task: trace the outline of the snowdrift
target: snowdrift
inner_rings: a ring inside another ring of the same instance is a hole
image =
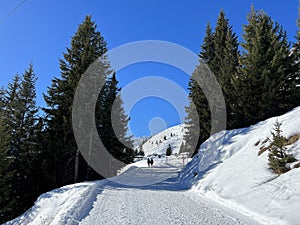
[[[258,153],[266,137],[271,138],[271,131],[276,120],[282,123],[282,134],[287,138],[300,133],[300,107],[299,107],[284,115],[266,120],[248,128],[227,131],[223,131],[214,135],[201,145],[199,152],[187,166],[180,175],[181,182],[192,187],[193,190],[204,195],[256,218],[263,224],[300,224],[300,168],[291,170],[288,172],[279,176],[271,172],[268,167],[268,152],[265,152],[258,157]],[[297,141],[293,144],[288,146],[288,151],[292,152],[297,159],[300,160],[300,141]]]
[[[77,222],[76,218],[80,218],[88,212],[91,205],[98,193],[96,189],[100,184],[105,184],[106,180],[91,182],[87,182],[69,185],[59,188],[43,194],[38,198],[33,207],[20,216],[15,219],[4,224],[5,225],[23,225],[27,224],[34,225],[39,225],[54,224],[59,225],[72,224],[76,224]]]

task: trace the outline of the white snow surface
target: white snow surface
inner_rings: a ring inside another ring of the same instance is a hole
[[[182,158],[170,157],[154,158],[154,168],[149,168],[145,160],[131,164],[122,169],[119,176],[101,181],[81,183],[67,186],[51,191],[40,196],[33,207],[16,219],[5,224],[19,224],[41,225],[90,224],[215,224],[273,224],[279,224],[300,225],[300,169],[294,169],[279,176],[273,174],[268,168],[267,151],[258,157],[258,151],[266,137],[271,138],[271,131],[276,120],[282,123],[283,135],[287,137],[300,133],[300,107],[282,116],[264,121],[248,128],[220,132],[214,135],[201,145],[199,152],[186,166]],[[165,149],[170,143],[174,152],[178,152],[183,139],[184,125],[180,125],[169,129],[153,137],[143,145],[143,149],[147,155],[165,153]],[[287,148],[296,156],[300,160],[300,140]],[[161,144],[156,147],[156,141],[162,140]],[[169,137],[172,132],[175,136]],[[166,135],[167,140],[162,141]]]
[[[271,132],[277,119],[282,125],[283,135],[288,138],[293,135],[300,134],[300,107],[299,107],[284,115],[266,120],[248,128],[221,132],[216,134],[201,145],[199,152],[182,172],[180,175],[182,183],[193,185],[192,189],[196,192],[244,213],[259,220],[263,224],[283,224],[300,225],[300,169],[293,169],[286,173],[279,176],[272,173],[268,167],[268,152],[264,152],[262,155],[258,156],[259,149],[264,145],[262,143],[267,137],[272,138]],[[300,140],[292,145],[288,146],[288,150],[293,153],[298,160],[300,159]],[[198,177],[193,178],[196,172]]]
[[[143,142],[147,141],[148,137],[133,137],[133,145],[134,147],[133,148],[138,150],[139,146],[142,145]]]
[[[185,130],[185,125],[181,124],[180,125],[174,126],[169,128],[164,131],[153,136],[147,141],[142,145],[142,148],[145,153],[145,157],[146,156],[154,154],[165,154],[167,149],[169,145],[170,144],[172,151],[173,154],[177,153],[178,154],[180,150],[180,147],[182,143]],[[165,136],[166,140],[163,140]],[[171,138],[171,134],[172,132],[172,136]]]
[[[254,225],[258,224],[256,221],[227,207],[211,201],[205,197],[191,190],[186,186],[178,183],[178,173],[180,168],[173,167],[171,162],[168,167],[137,167],[133,166],[120,175],[110,180],[105,180],[97,182],[93,182],[71,185],[58,189],[41,196],[38,200],[33,208],[23,215],[7,224],[54,225],[73,225],[78,224],[82,225],[101,224],[106,225],[157,224],[183,224],[187,225],[192,224],[203,224],[208,225],[223,224],[228,225],[247,224]],[[128,179],[136,185],[133,186],[120,184]],[[139,183],[143,184],[156,179],[158,181],[150,185],[138,185]],[[167,173],[168,179],[161,181],[160,177],[164,177]]]

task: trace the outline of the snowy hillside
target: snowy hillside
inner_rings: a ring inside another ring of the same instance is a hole
[[[100,181],[83,183],[66,186],[41,195],[33,207],[24,214],[7,224],[28,224],[32,225],[49,224],[53,225],[78,224],[196,224],[248,224],[300,225],[300,169],[295,168],[288,172],[279,176],[272,173],[268,167],[268,152],[258,155],[267,137],[271,138],[271,131],[276,120],[282,123],[283,135],[288,138],[294,135],[300,134],[300,107],[282,116],[264,121],[248,128],[225,131],[216,134],[202,144],[198,154],[180,171],[185,164],[182,159],[175,156],[156,158],[153,167],[149,167],[144,160],[126,166],[118,176]],[[178,153],[183,137],[184,125],[178,125],[160,133],[149,139],[143,146],[146,155],[157,153],[163,154],[170,143],[174,153]],[[300,157],[300,142],[299,140],[286,147],[299,161]]]
[[[133,140],[133,146],[134,146],[133,148],[138,150],[139,146],[141,145],[149,139],[148,137],[134,137]]]
[[[265,152],[258,157],[258,153],[266,137],[272,138],[270,132],[276,120],[282,123],[282,127],[283,135],[288,138],[294,135],[300,134],[300,108],[297,108],[282,116],[264,121],[248,128],[229,131],[224,131],[214,135],[201,146],[198,154],[180,175],[182,183],[193,185],[193,190],[199,193],[245,213],[259,219],[259,221],[265,224],[300,224],[300,169],[293,169],[286,173],[279,176],[272,173],[268,167],[268,152]],[[287,146],[289,151],[294,153],[294,155],[299,161],[300,157],[300,142],[298,139],[294,144]]]
[[[157,134],[152,137],[142,145],[142,148],[145,153],[146,157],[147,155],[158,154],[165,154],[167,149],[169,145],[170,144],[172,151],[173,154],[177,153],[178,154],[180,150],[180,147],[182,143],[185,130],[184,125],[179,125],[169,128],[162,132]]]

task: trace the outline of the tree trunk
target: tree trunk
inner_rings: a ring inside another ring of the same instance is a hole
[[[79,149],[77,149],[76,153],[75,162],[75,166],[74,179],[74,183],[77,183],[78,179],[78,175],[79,165]]]

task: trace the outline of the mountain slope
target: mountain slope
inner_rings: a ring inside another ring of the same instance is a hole
[[[170,143],[172,151],[173,154],[177,153],[178,154],[179,153],[181,144],[183,140],[183,135],[185,131],[184,125],[181,124],[167,129],[157,134],[152,137],[142,145],[142,148],[145,153],[146,157],[147,155],[158,154],[165,154]]]
[[[183,183],[194,185],[193,189],[199,193],[203,194],[246,213],[254,216],[266,224],[299,224],[300,218],[300,169],[294,169],[286,173],[279,176],[272,173],[268,167],[268,152],[264,152],[262,155],[258,156],[259,149],[264,146],[263,142],[267,137],[271,138],[271,131],[276,120],[282,123],[282,129],[284,137],[290,137],[300,133],[300,107],[284,115],[276,118],[272,118],[247,128],[229,131],[224,131],[214,135],[204,143],[202,145],[198,154],[180,175]],[[300,159],[300,141],[294,142],[294,144],[287,146],[289,151],[293,153],[298,160]],[[193,176],[197,173],[197,177]]]

